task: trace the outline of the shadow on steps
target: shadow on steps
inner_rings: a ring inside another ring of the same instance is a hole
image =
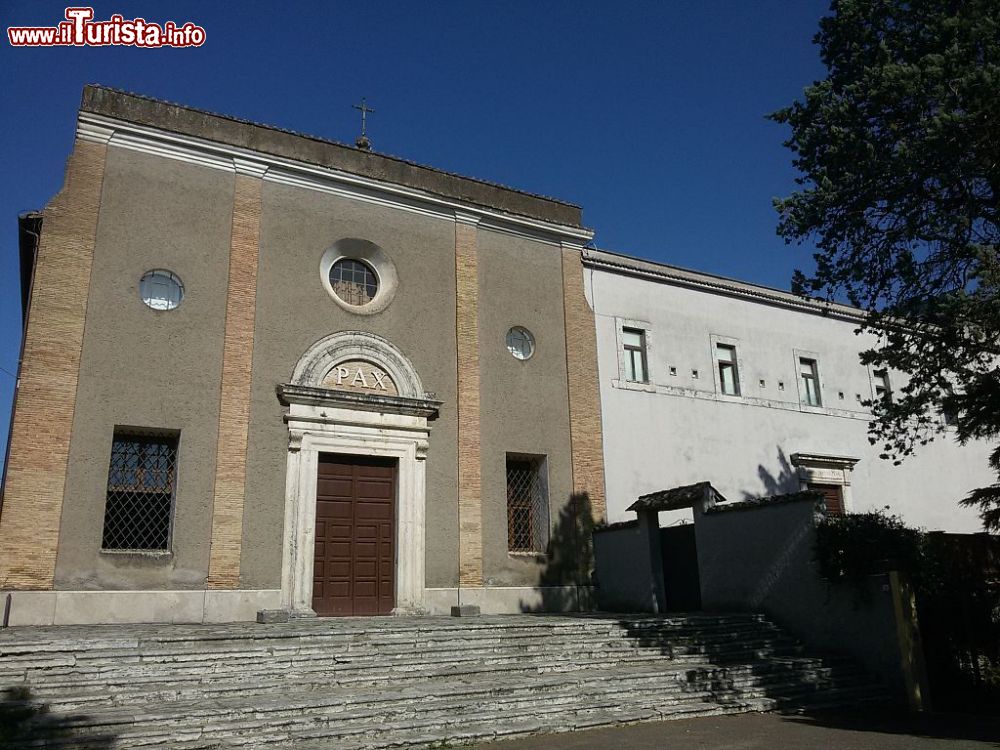
[[[7,750],[56,747],[67,750],[104,750],[114,745],[115,737],[111,735],[80,736],[77,729],[86,718],[78,715],[59,715],[50,713],[47,704],[34,700],[29,687],[18,686],[0,690],[0,749]]]

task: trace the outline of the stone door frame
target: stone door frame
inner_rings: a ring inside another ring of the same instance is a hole
[[[289,436],[287,456],[281,585],[281,605],[295,616],[315,616],[312,606],[317,487],[319,455],[325,453],[392,458],[397,460],[396,507],[396,565],[394,614],[413,614],[425,612],[425,538],[426,464],[431,420],[436,419],[440,403],[424,393],[415,369],[401,352],[382,338],[362,332],[345,332],[329,336],[312,346],[295,368],[292,383],[278,386],[278,399],[289,408],[285,418]],[[318,386],[335,366],[358,356],[386,369],[400,394],[387,396],[328,389]]]

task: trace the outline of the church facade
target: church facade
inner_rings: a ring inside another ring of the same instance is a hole
[[[285,609],[300,615],[361,615],[448,611],[453,604],[479,605],[484,612],[531,610],[579,590],[545,574],[550,521],[572,502],[603,518],[604,488],[594,320],[583,291],[582,246],[591,239],[578,207],[353,148],[99,87],[86,87],[63,189],[42,212],[21,217],[22,267],[28,269],[24,347],[0,517],[0,588],[14,591],[11,623],[135,621],[215,621],[253,619],[261,609]]]
[[[25,332],[0,512],[0,591],[12,593],[10,624],[253,620],[260,610],[284,610],[294,616],[444,613],[459,604],[491,613],[578,608],[590,582],[573,560],[580,520],[620,522],[638,495],[707,480],[729,500],[812,488],[823,493],[831,513],[889,507],[914,525],[951,531],[978,531],[976,516],[954,503],[967,490],[990,482],[985,446],[939,441],[899,468],[879,459],[865,437],[871,411],[862,403],[902,386],[898,374],[867,370],[858,364],[857,310],[809,303],[793,295],[593,249],[578,206],[351,147],[100,87],[86,87],[63,187],[43,211],[19,217]]]

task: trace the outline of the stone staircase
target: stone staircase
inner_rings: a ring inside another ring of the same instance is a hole
[[[886,700],[884,689],[847,660],[809,655],[762,616],[751,614],[699,614],[672,617],[519,615],[474,618],[388,618],[300,620],[285,624],[167,625],[16,628],[0,632],[0,688],[8,691],[2,707],[6,714],[47,704],[49,713],[36,716],[39,729],[58,728],[51,738],[34,740],[27,747],[214,748],[286,747],[301,750],[442,746],[528,734],[685,717],[778,709],[811,709]]]

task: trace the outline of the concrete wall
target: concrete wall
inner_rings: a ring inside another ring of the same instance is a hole
[[[972,489],[996,480],[988,469],[986,443],[957,446],[951,429],[898,467],[878,458],[879,449],[868,444],[867,429],[871,414],[858,401],[872,398],[873,386],[869,370],[858,363],[858,351],[867,344],[853,333],[857,324],[747,298],[599,269],[588,269],[588,289],[596,311],[609,522],[625,520],[625,509],[641,494],[707,479],[729,500],[799,490],[800,480],[789,458],[796,451],[861,458],[852,473],[849,510],[860,511],[888,506],[912,525],[958,532],[978,531],[981,525],[975,512],[956,503]],[[621,366],[616,331],[625,319],[647,329],[649,386],[626,383]],[[743,388],[741,398],[721,395],[716,384],[713,335],[735,339]],[[801,406],[798,390],[798,352],[818,359],[823,408]],[[900,374],[891,372],[894,390],[904,384]]]
[[[694,514],[703,605],[706,610],[760,610],[814,649],[847,655],[886,680],[893,693],[901,698],[907,694],[897,621],[888,575],[870,576],[861,590],[846,584],[832,585],[819,577],[813,555],[817,515],[814,499],[799,500],[738,509],[720,506],[713,511]]]
[[[180,162],[113,148],[108,151],[94,256],[54,587],[62,589],[179,589],[204,587],[208,561],[219,403],[219,391],[234,176]],[[139,557],[100,552],[112,435],[116,425],[175,429],[181,431],[171,557]],[[139,278],[151,268],[166,268],[178,274],[185,284],[185,300],[175,311],[152,311],[139,299]]]
[[[662,612],[663,598],[663,579],[659,540],[659,529],[653,524],[635,521],[595,531],[593,536],[597,586],[596,594],[599,608],[604,611],[631,612]]]

